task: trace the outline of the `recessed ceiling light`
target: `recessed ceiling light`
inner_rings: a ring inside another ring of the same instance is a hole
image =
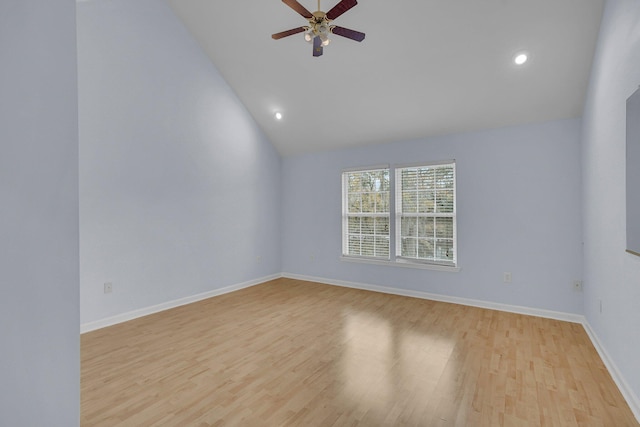
[[[516,55],[514,59],[515,64],[519,65],[523,65],[528,59],[528,57],[526,53],[520,53]]]
[[[281,120],[283,116],[282,115],[280,112],[276,112],[274,116],[276,120]]]

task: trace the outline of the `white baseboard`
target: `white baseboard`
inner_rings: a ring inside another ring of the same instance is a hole
[[[528,307],[505,304],[445,295],[404,289],[387,287],[362,283],[337,280],[289,273],[282,273],[282,277],[315,282],[358,289],[424,299],[490,309],[501,311],[547,318],[575,323],[584,323],[584,316],[576,314],[560,312]]]
[[[80,330],[81,334],[117,324],[180,306],[188,304],[253,286],[282,277],[280,274],[274,274],[245,282],[228,286],[223,288],[213,290],[148,307],[135,310],[99,320],[81,324]]]
[[[584,328],[614,381],[625,399],[638,422],[640,422],[640,400],[627,383],[617,367],[586,319],[583,323]]]

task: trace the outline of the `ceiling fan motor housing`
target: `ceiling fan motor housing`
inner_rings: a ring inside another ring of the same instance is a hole
[[[305,39],[308,42],[312,42],[315,37],[320,37],[325,47],[329,42],[329,38],[328,38],[331,33],[332,28],[330,25],[330,20],[326,17],[326,13],[319,11],[314,11],[312,17],[308,19],[309,25],[306,30]]]

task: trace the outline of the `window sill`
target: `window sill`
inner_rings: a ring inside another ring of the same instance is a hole
[[[349,256],[341,256],[340,261],[359,263],[378,265],[382,265],[396,267],[409,268],[431,270],[451,272],[458,272],[462,269],[460,267],[414,262],[401,259],[396,259],[395,261],[378,259],[364,258]]]

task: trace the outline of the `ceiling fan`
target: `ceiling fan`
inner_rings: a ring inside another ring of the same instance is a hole
[[[305,32],[304,37],[307,42],[313,42],[313,57],[320,57],[323,53],[323,47],[328,45],[330,41],[329,35],[334,34],[360,42],[366,37],[364,33],[331,24],[331,21],[335,19],[356,5],[358,0],[342,0],[335,6],[326,13],[320,10],[320,0],[318,0],[318,10],[312,13],[310,12],[296,0],[282,0],[282,1],[309,21],[309,25],[296,28],[271,35],[275,40],[295,34]]]

